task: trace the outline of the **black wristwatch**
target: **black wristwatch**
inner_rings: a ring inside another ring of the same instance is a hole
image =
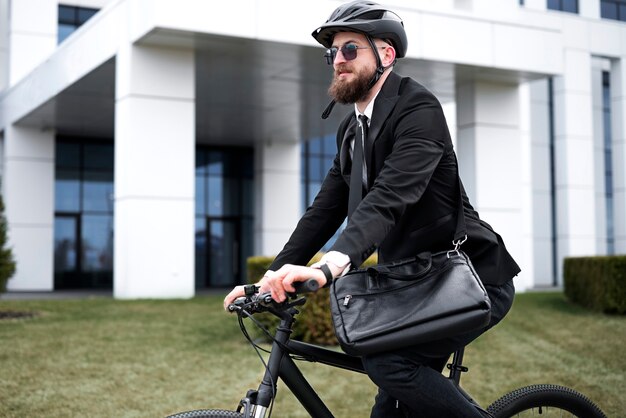
[[[327,264],[320,264],[319,268],[324,274],[326,278],[326,283],[323,287],[325,288],[330,286],[333,280],[333,276],[331,271]]]

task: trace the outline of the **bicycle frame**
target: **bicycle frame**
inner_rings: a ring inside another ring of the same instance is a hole
[[[290,355],[297,355],[308,361],[321,363],[326,365],[360,373],[365,373],[361,359],[344,353],[335,351],[318,346],[289,339],[294,320],[294,316],[297,312],[293,307],[286,311],[274,313],[280,316],[281,320],[275,335],[263,380],[257,391],[250,391],[240,404],[244,409],[246,418],[254,410],[254,418],[264,418],[268,408],[276,392],[276,378],[280,378],[292,392],[311,417],[318,418],[334,418],[334,416],[308,382]],[[460,363],[462,363],[464,348],[454,353],[452,364],[447,364],[450,371],[449,379],[453,381],[462,394],[473,403],[476,402],[459,386],[460,374],[469,370]]]

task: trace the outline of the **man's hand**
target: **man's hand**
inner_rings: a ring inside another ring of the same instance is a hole
[[[295,292],[293,285],[294,282],[302,282],[312,278],[318,282],[320,288],[324,286],[326,282],[326,278],[323,272],[319,269],[303,266],[287,264],[275,272],[268,272],[262,281],[266,281],[261,286],[260,292],[265,292],[270,291],[272,298],[278,302],[283,302],[286,298],[286,292]]]
[[[311,278],[316,279],[321,289],[326,283],[326,278],[323,272],[319,269],[302,266],[287,264],[277,271],[268,271],[264,276],[257,284],[259,287],[259,293],[271,292],[272,298],[278,302],[283,302],[286,298],[286,293],[295,291],[293,283],[299,281],[305,281]],[[228,306],[233,303],[236,299],[245,295],[244,290],[244,286],[240,285],[235,287],[224,299],[224,309],[228,311]]]

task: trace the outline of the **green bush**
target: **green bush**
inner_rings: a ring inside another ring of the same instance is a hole
[[[298,340],[310,343],[326,345],[336,345],[337,343],[331,318],[330,311],[330,300],[328,288],[323,288],[312,294],[306,294],[307,303],[298,309],[302,312],[298,317],[293,329],[292,338]],[[249,283],[255,283],[259,281],[272,263],[274,259],[273,257],[256,256],[248,258],[247,262],[248,280]],[[274,330],[278,323],[278,319],[274,316],[268,313],[264,313],[255,317],[270,330]],[[371,265],[375,264],[377,259],[376,255],[373,255],[365,261],[363,265]],[[322,254],[318,254],[310,260],[309,265],[316,262],[321,258]]]
[[[0,293],[5,292],[6,290],[6,285],[8,281],[13,275],[15,271],[15,264],[11,249],[6,247],[8,238],[8,225],[4,213],[4,204],[1,194],[0,196]]]
[[[617,313],[622,314],[626,313],[626,254],[617,256],[608,256],[586,257],[566,258],[564,262],[564,291],[567,297],[573,302],[586,307],[608,313]]]

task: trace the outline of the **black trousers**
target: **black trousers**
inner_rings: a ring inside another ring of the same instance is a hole
[[[484,285],[491,301],[491,321],[487,327],[470,333],[389,352],[380,353],[363,357],[363,364],[370,379],[380,388],[370,418],[409,418],[418,417],[423,418],[484,417],[481,413],[459,392],[451,381],[441,374],[444,367],[451,354],[472,341],[502,320],[512,306],[515,291],[512,280],[501,286]]]

